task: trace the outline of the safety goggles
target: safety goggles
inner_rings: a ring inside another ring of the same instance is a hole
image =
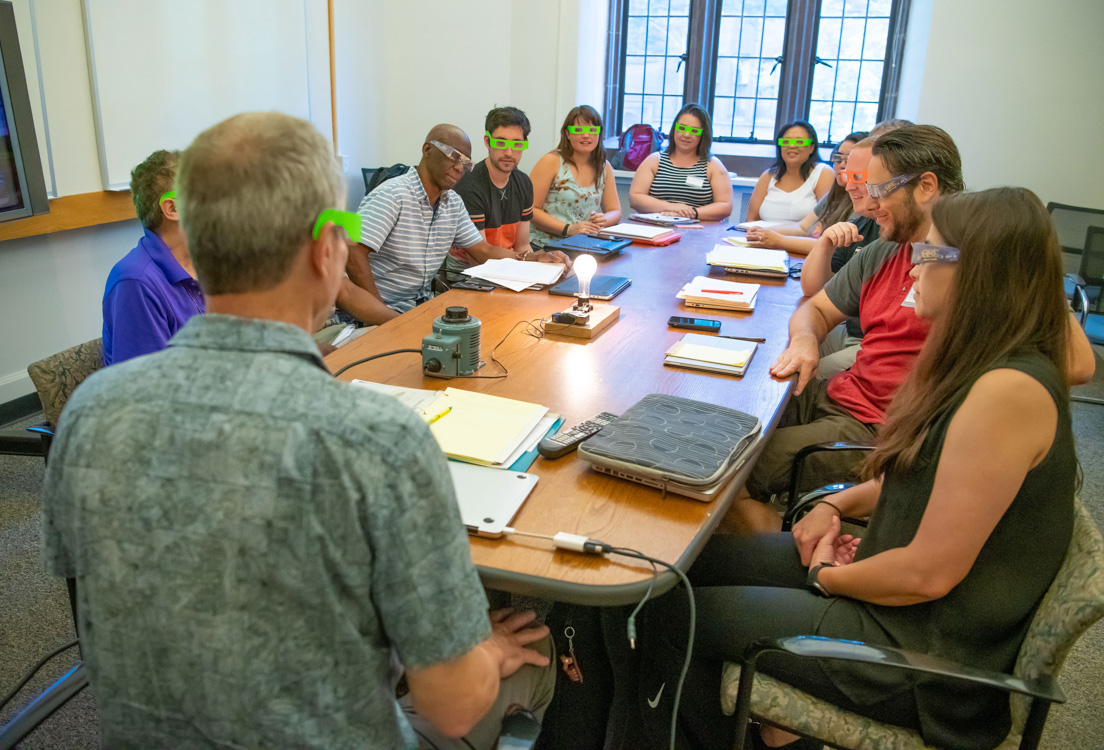
[[[778,145],[782,147],[806,147],[812,144],[812,138],[778,138]]]
[[[488,131],[484,131],[488,137],[491,148],[499,150],[511,149],[512,150],[528,150],[528,140],[516,140],[500,139],[492,137]]]
[[[868,174],[866,170],[862,170],[850,171],[844,170],[840,172],[840,176],[843,182],[846,183],[863,184],[867,183],[867,176]]]
[[[581,135],[585,134],[592,135],[599,135],[602,129],[601,126],[591,125],[573,125],[567,127],[568,133],[575,135]]]
[[[911,263],[915,265],[942,262],[958,262],[960,252],[958,248],[948,246],[914,242],[912,246]]]
[[[871,198],[878,199],[882,199],[887,197],[894,192],[916,178],[920,176],[920,173],[905,175],[898,175],[883,183],[867,183],[867,191]]]
[[[455,164],[461,165],[465,172],[470,172],[474,167],[474,162],[469,158],[461,153],[456,149],[442,142],[435,140],[429,141],[434,146],[451,161]]]
[[[166,192],[160,197],[159,201],[159,205],[166,200],[171,199],[176,199],[177,193],[174,189]]]
[[[700,136],[703,132],[703,128],[699,127],[694,127],[679,123],[675,123],[675,131],[678,132],[687,133],[694,136]]]
[[[321,212],[317,218],[313,228],[312,235],[313,239],[318,239],[325,224],[330,222],[344,229],[349,239],[356,242],[360,242],[362,225],[360,217],[357,213],[336,209],[326,209]]]

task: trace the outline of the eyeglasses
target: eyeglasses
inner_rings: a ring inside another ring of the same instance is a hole
[[[171,199],[176,199],[177,193],[174,189],[166,192],[160,197],[159,201],[159,205],[166,200]]]
[[[920,175],[920,173],[906,175],[898,175],[885,182],[877,184],[873,183],[867,183],[867,189],[869,196],[875,199],[882,199],[888,196]]]
[[[574,126],[568,126],[567,130],[570,134],[577,135],[587,134],[592,135],[597,135],[601,133],[602,127],[593,125],[585,126],[572,125]]]
[[[833,153],[831,157],[831,162],[835,165],[841,165],[845,163],[847,159],[847,155],[839,153]]]
[[[867,182],[867,171],[850,171],[844,170],[840,172],[841,179],[845,183],[863,184]]]
[[[517,150],[528,150],[528,140],[514,140],[500,139],[492,137],[488,131],[485,131],[486,135],[488,136],[491,148],[502,150],[508,149]]]
[[[675,131],[680,132],[687,133],[694,136],[700,136],[703,132],[703,128],[699,127],[694,127],[679,123],[675,123]]]
[[[958,262],[960,250],[954,247],[914,242],[912,246],[911,262],[915,265],[939,262]]]
[[[358,243],[361,239],[361,231],[362,225],[360,217],[357,213],[336,209],[326,209],[321,212],[317,218],[313,228],[312,235],[313,239],[318,239],[325,224],[331,222],[337,226],[342,227],[350,240]]]
[[[451,161],[455,164],[462,166],[465,172],[470,172],[474,167],[474,162],[469,158],[461,153],[456,149],[446,144],[436,140],[431,140],[430,143],[434,146]]]
[[[806,147],[812,144],[812,138],[779,138],[778,141],[779,146],[784,147]]]

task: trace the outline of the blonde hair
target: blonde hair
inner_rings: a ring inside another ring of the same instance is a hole
[[[200,133],[182,155],[177,176],[178,206],[203,292],[212,295],[271,289],[287,276],[296,253],[311,236],[315,220],[322,210],[335,207],[342,199],[344,191],[340,170],[328,142],[308,121],[278,113],[241,113]]]

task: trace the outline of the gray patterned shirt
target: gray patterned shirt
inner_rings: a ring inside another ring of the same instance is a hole
[[[444,456],[421,420],[397,402],[335,380],[324,370],[311,337],[289,324],[211,314],[195,317],[171,340],[169,349],[102,370],[79,387],[63,413],[49,462],[44,493],[44,558],[53,574],[77,578],[83,652],[101,717],[104,747],[199,747],[402,748],[405,732],[393,701],[398,664],[421,668],[461,655],[490,635],[485,596],[475,573]]]

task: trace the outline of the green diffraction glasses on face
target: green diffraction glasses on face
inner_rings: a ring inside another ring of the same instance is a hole
[[[166,192],[161,196],[159,200],[159,204],[164,201],[170,199],[176,199],[177,193],[174,189]]]
[[[675,126],[676,132],[680,132],[687,133],[694,136],[700,136],[703,132],[703,128],[690,126],[678,123]]]
[[[601,127],[593,125],[573,125],[567,127],[569,134],[579,135],[586,134],[593,135],[597,135],[601,133]]]
[[[488,136],[491,148],[501,150],[509,149],[516,150],[528,150],[528,140],[516,140],[500,139],[492,137],[490,133],[485,131],[486,135]]]
[[[778,143],[780,147],[806,147],[812,144],[812,138],[779,138]]]
[[[912,245],[911,263],[915,265],[939,262],[957,262],[959,258],[959,249],[954,247],[914,242]]]
[[[359,242],[361,238],[361,219],[357,213],[335,209],[326,209],[320,213],[314,225],[312,236],[317,241],[325,224],[330,222],[343,228],[351,241]]]

